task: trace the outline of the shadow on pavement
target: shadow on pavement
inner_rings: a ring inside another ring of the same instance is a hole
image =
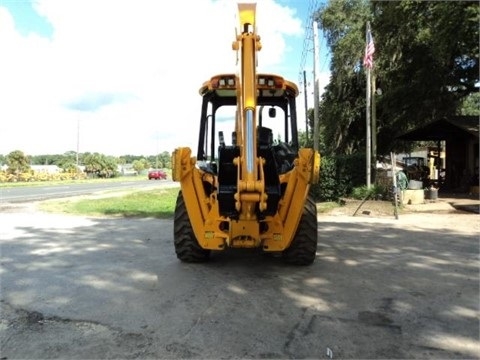
[[[2,353],[8,358],[62,358],[74,356],[81,358],[325,358],[328,350],[337,358],[425,358],[474,358],[479,354],[479,229],[461,229],[462,215],[437,229],[391,219],[360,219],[348,217],[319,217],[319,245],[317,259],[311,267],[286,266],[279,258],[244,251],[215,253],[210,262],[202,264],[183,264],[176,259],[173,245],[173,226],[170,220],[90,218],[31,213],[26,215],[4,213],[1,242],[1,301],[3,321],[0,328]]]

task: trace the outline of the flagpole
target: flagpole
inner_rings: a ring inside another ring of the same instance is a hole
[[[370,76],[371,70],[367,68],[367,74],[366,97],[366,154],[366,182],[367,188],[371,188],[371,126],[370,111],[371,105],[370,107],[371,101],[371,83]]]
[[[375,72],[372,72],[371,77],[371,128],[372,160],[373,165],[372,168],[372,180],[375,184],[376,174],[377,149],[377,140],[376,109],[376,97],[377,93],[376,88],[376,76]]]
[[[366,69],[367,82],[366,87],[366,185],[369,190],[371,187],[371,121],[370,117],[371,109],[371,71],[370,66],[367,66]],[[368,46],[369,40],[370,27],[370,23],[367,21],[366,38],[366,46]]]

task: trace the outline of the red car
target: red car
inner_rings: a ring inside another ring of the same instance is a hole
[[[167,179],[167,175],[165,171],[157,169],[153,170],[150,170],[148,173],[148,178],[149,180],[153,179],[158,180],[163,180]]]

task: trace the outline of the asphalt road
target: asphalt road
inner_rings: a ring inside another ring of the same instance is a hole
[[[407,359],[478,359],[480,354],[479,331],[479,215],[464,212],[452,213],[402,215],[400,219],[342,216],[318,216],[319,248],[314,265],[306,267],[286,266],[277,258],[246,252],[215,253],[211,262],[204,264],[186,264],[178,261],[174,253],[172,220],[81,217],[41,213],[31,205],[13,205],[0,208],[1,281],[0,288],[0,342],[2,359],[186,359],[292,358]]]
[[[106,180],[105,182],[85,183],[74,183],[65,185],[61,184],[57,185],[14,187],[6,188],[0,187],[0,200],[4,203],[14,203],[36,201],[57,198],[92,194],[96,192],[102,191],[126,189],[143,189],[153,187],[157,187],[160,185],[173,184],[172,180],[155,180],[133,181],[110,181]]]

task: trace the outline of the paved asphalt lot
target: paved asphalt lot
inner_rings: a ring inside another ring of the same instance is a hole
[[[172,242],[172,220],[79,217],[37,212],[33,205],[5,205],[0,209],[1,285],[0,353],[2,359],[156,359],[309,358],[389,359],[393,358],[442,359],[480,358],[479,330],[479,215],[465,212],[450,212],[435,214],[407,214],[396,220],[392,217],[318,216],[319,247],[316,262],[310,267],[288,267],[275,258],[248,252],[217,253],[207,264],[183,264],[176,259]]]

